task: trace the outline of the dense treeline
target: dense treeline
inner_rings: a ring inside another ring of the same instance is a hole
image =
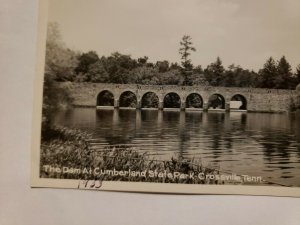
[[[142,57],[135,59],[129,55],[125,55],[117,52],[113,53],[109,56],[99,56],[95,51],[91,51],[84,53],[80,53],[69,49],[63,44],[57,24],[53,23],[49,25],[48,33],[46,59],[46,75],[51,77],[56,81],[90,82],[113,83],[131,83],[160,85],[164,84],[183,85],[198,85],[205,84],[215,86],[238,87],[254,87],[265,88],[294,89],[300,81],[300,64],[297,68],[294,74],[290,65],[284,56],[279,61],[275,61],[271,56],[266,62],[261,69],[257,73],[233,64],[226,68],[222,65],[221,59],[217,57],[216,61],[207,66],[204,70],[201,65],[193,66],[190,60],[186,58],[184,54],[191,54],[185,52],[182,57],[183,61],[181,66],[177,63],[172,63],[167,60],[154,62],[149,62],[147,56]],[[181,51],[185,48],[180,48]]]

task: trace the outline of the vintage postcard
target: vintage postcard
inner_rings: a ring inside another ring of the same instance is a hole
[[[219,1],[197,0],[180,1],[174,0],[48,0],[40,0],[39,7],[37,55],[33,132],[31,187],[75,188],[80,189],[145,192],[200,194],[244,194],[249,195],[300,196],[300,25],[299,0],[282,1],[260,0],[245,1],[231,0]]]

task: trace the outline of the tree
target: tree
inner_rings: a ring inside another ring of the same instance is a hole
[[[206,79],[209,83],[210,85],[215,86],[220,86],[222,81],[224,77],[224,72],[225,70],[222,64],[222,62],[220,58],[218,56],[216,62],[212,63],[209,65],[207,67],[204,71],[204,74]]]
[[[287,61],[284,55],[279,61],[277,67],[277,71],[276,76],[274,82],[274,88],[285,89],[287,89],[291,87],[292,83],[292,69],[290,65]]]
[[[205,74],[196,73],[194,73],[190,75],[190,84],[192,85],[196,85],[207,86],[208,84],[208,83],[205,78],[204,75]]]
[[[180,70],[181,69],[180,65],[176,62],[175,63],[171,63],[170,67],[169,68],[170,70],[174,70],[172,69],[176,70]]]
[[[296,69],[295,78],[296,76],[296,85],[299,84],[300,84],[300,64],[299,64]]]
[[[193,68],[193,66],[191,62],[191,59],[189,59],[189,55],[190,56],[192,51],[196,52],[196,48],[192,46],[193,44],[191,40],[193,39],[188,35],[184,35],[181,41],[180,42],[180,46],[179,53],[181,56],[181,64],[183,68],[184,82],[184,84],[188,84],[188,75],[191,71]]]
[[[179,70],[170,70],[164,73],[160,73],[159,76],[159,80],[158,84],[161,85],[182,85],[184,81]]]
[[[189,76],[190,80],[189,83],[192,85],[205,85],[203,86],[207,85],[207,82],[204,76],[204,72],[201,65],[196,66],[193,70],[193,73]]]
[[[159,72],[161,73],[166,72],[169,70],[169,62],[166,60],[162,61],[157,61],[155,66],[157,67]]]
[[[103,59],[106,71],[109,73],[110,77],[110,81],[113,83],[133,83],[134,81],[134,77],[132,73],[131,72],[133,69],[138,67],[138,62],[134,59],[132,59],[130,55],[124,55],[117,52],[115,52],[108,57]]]
[[[228,68],[225,72],[221,84],[222,82],[222,86],[231,87],[256,87],[257,74],[253,71],[250,71],[239,66],[236,66],[233,64],[228,67]]]
[[[51,128],[52,124],[53,115],[59,110],[63,109],[68,108],[70,107],[73,101],[72,97],[70,95],[68,90],[68,86],[66,84],[65,88],[59,87],[56,84],[52,78],[53,77],[45,76],[44,81],[43,92],[43,96],[42,117],[42,126],[43,132],[48,130]]]
[[[147,64],[148,58],[149,57],[146,56],[138,58],[138,61],[137,59],[139,66],[143,66]]]
[[[49,23],[48,26],[46,46],[46,51],[45,66],[43,98],[42,115],[42,134],[44,139],[46,133],[51,131],[53,114],[57,112],[58,109],[69,107],[72,103],[72,99],[68,91],[68,87],[62,88],[58,87],[56,81],[68,81],[73,80],[74,73],[74,69],[77,64],[77,54],[73,51],[66,48],[61,38],[59,27],[57,23]]]
[[[204,72],[201,65],[196,66],[193,70],[193,73],[201,74],[205,73]]]
[[[296,83],[295,87],[297,95],[297,96],[296,100],[297,98],[295,105],[296,103],[296,108],[299,109],[300,109],[300,64],[299,64],[296,69],[295,78],[296,82],[294,83]]]
[[[236,86],[236,76],[238,68],[239,67],[237,67],[233,64],[229,66],[225,73],[224,77],[223,82],[222,82],[224,86],[228,87],[232,87]]]
[[[275,61],[271,56],[266,62],[264,65],[263,70],[262,68],[259,72],[259,85],[257,85],[261,88],[274,88],[275,84],[275,80],[277,75],[277,66]]]
[[[86,74],[87,79],[86,81],[94,82],[99,83],[105,83],[109,81],[109,75],[105,69],[103,64],[101,60],[99,60],[94,63],[90,65],[89,64],[88,70]]]
[[[81,54],[78,59],[79,61],[78,65],[75,70],[75,71],[77,74],[81,74],[85,75],[88,72],[89,66],[95,63],[99,60],[98,54],[94,51],[89,51],[89,52]]]
[[[236,78],[235,86],[238,87],[255,87],[257,86],[257,82],[258,74],[253,71],[246,70],[241,68]]]
[[[75,76],[74,69],[78,63],[77,57],[79,55],[75,52],[67,48],[66,47],[62,40],[61,34],[59,29],[59,25],[56,23],[49,23],[47,29],[46,51],[45,66],[45,77],[58,81],[73,81]]]
[[[157,84],[159,79],[158,79],[157,75],[158,73],[157,68],[154,68],[146,66],[139,66],[141,67],[134,68],[131,72],[132,75],[130,77],[134,78],[133,79],[132,83],[142,84],[149,85],[153,85]]]

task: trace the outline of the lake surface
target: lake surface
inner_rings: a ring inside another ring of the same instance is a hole
[[[107,145],[126,144],[134,146],[138,151],[152,153],[154,158],[167,159],[180,156],[186,159],[199,158],[204,165],[220,166],[220,169],[234,173],[255,176],[261,176],[266,180],[286,185],[300,186],[300,114],[278,114],[235,112],[226,113],[222,112],[190,112],[122,109],[116,110],[97,110],[93,108],[74,108],[74,109],[57,113],[55,120],[56,124],[89,131],[101,146]]]

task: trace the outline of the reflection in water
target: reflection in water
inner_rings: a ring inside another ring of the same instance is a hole
[[[228,113],[216,112],[205,113],[196,111],[189,112],[169,111],[120,109],[116,110],[96,110],[92,108],[74,108],[76,109],[57,113],[55,124],[78,128],[91,132],[100,145],[130,144],[143,152],[148,152],[157,158],[168,159],[174,155],[186,158],[200,158],[204,164],[217,164],[224,170],[236,173],[257,176],[261,176],[265,179],[284,184],[300,186],[300,114],[272,114],[250,113],[232,112]]]

